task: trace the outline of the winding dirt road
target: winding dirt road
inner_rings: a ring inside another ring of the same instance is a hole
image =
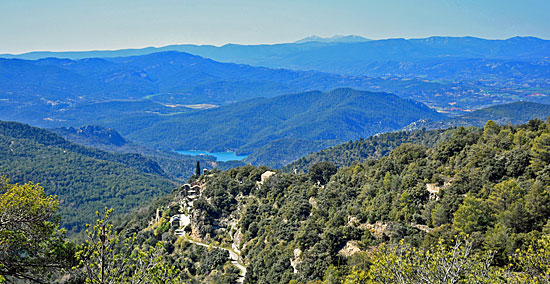
[[[206,247],[212,247],[225,250],[229,252],[230,260],[231,258],[231,263],[240,270],[239,278],[237,279],[236,283],[243,283],[244,281],[245,275],[247,271],[245,266],[240,263],[239,260],[239,255],[235,252],[232,250],[221,247],[216,246],[203,243],[188,239],[187,241],[194,244]]]

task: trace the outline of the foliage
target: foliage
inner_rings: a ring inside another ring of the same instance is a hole
[[[329,162],[320,162],[315,164],[309,169],[309,174],[313,182],[317,182],[320,184],[325,185],[329,181],[331,176],[337,173],[337,167],[333,164]]]
[[[320,151],[312,153],[282,168],[283,171],[290,172],[295,170],[299,172],[305,172],[314,164],[323,161],[331,162],[339,167],[347,167],[370,160],[378,159],[389,154],[394,149],[400,145],[405,143],[420,144],[430,147],[449,138],[456,129],[449,129],[445,131],[441,130],[423,131],[423,130],[408,132],[405,131],[386,133],[356,140],[324,149]]]
[[[527,249],[517,251],[513,258],[513,262],[517,270],[524,272],[526,275],[521,279],[527,283],[550,283],[550,235],[545,235],[528,246]]]
[[[386,156],[343,167],[330,176],[330,182],[322,184],[312,174],[280,172],[259,184],[261,174],[270,169],[247,166],[203,177],[205,188],[199,206],[193,209],[201,219],[196,232],[205,239],[226,242],[240,235],[237,243],[248,266],[246,283],[287,283],[292,280],[303,283],[318,281],[373,281],[371,268],[382,263],[382,254],[357,263],[358,251],[375,251],[380,244],[385,244],[386,265],[402,263],[403,275],[410,278],[429,277],[438,284],[439,271],[445,267],[455,267],[461,281],[484,281],[496,276],[495,281],[520,279],[528,275],[519,266],[509,269],[517,250],[526,251],[529,244],[548,232],[547,221],[550,217],[550,167],[534,152],[533,145],[539,143],[550,130],[547,124],[539,120],[532,120],[528,124],[517,126],[501,126],[490,121],[485,128],[457,128],[420,136],[418,144],[400,143]],[[468,242],[460,241],[456,247],[452,245],[460,234],[470,234]],[[407,135],[416,136],[422,132],[403,132],[401,141],[408,141]],[[430,276],[406,267],[423,267]]]
[[[72,268],[76,271],[82,273],[86,283],[180,283],[179,272],[175,267],[169,265],[164,258],[165,250],[162,242],[159,242],[145,251],[135,245],[136,237],[133,235],[122,240],[123,237],[118,233],[113,231],[113,226],[109,221],[112,209],[105,209],[104,218],[96,220],[96,225],[87,230],[87,238],[85,242],[76,253],[76,257],[79,262],[77,267]],[[101,217],[99,213],[96,214]]]
[[[495,279],[495,275],[491,274],[490,267],[492,258],[490,254],[486,256],[475,255],[472,250],[472,244],[471,240],[459,238],[454,245],[450,247],[440,241],[437,246],[431,250],[422,250],[406,245],[401,241],[400,245],[389,247],[382,247],[373,259],[373,264],[370,268],[369,273],[369,279],[376,283],[400,283],[404,284],[425,283],[489,283],[489,280]],[[351,281],[351,283],[361,283]]]
[[[55,196],[47,195],[41,186],[30,182],[22,185],[16,184],[10,184],[8,179],[4,175],[0,180],[0,277],[12,281],[16,279],[29,280],[35,282],[43,282],[51,276],[71,266],[73,250],[72,244],[64,239],[64,231],[59,229],[59,219],[56,215],[58,207],[58,202]]]
[[[69,234],[77,232],[83,229],[85,223],[93,220],[94,212],[99,208],[109,206],[117,209],[119,213],[126,213],[132,208],[157,196],[166,194],[174,187],[174,183],[167,178],[158,174],[160,169],[157,164],[139,155],[115,154],[76,145],[68,142],[56,134],[49,131],[13,122],[0,122],[0,170],[15,182],[23,182],[29,180],[39,180],[44,188],[47,194],[54,194],[58,197],[60,204],[59,208],[62,226],[68,230]]]

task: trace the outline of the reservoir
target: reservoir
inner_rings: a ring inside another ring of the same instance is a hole
[[[221,161],[223,162],[235,160],[241,160],[247,157],[247,155],[245,155],[239,156],[234,153],[236,152],[210,152],[194,150],[181,150],[177,151],[174,151],[180,154],[187,155],[197,156],[200,155],[207,155],[216,157],[216,161]]]

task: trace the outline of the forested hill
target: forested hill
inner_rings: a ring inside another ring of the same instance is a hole
[[[387,154],[393,149],[403,143],[421,144],[430,147],[445,140],[455,132],[457,127],[482,127],[489,119],[501,125],[527,123],[531,118],[545,119],[550,116],[550,105],[527,102],[514,103],[494,106],[478,110],[462,116],[445,119],[440,121],[426,120],[417,121],[405,127],[405,131],[392,133],[387,133],[334,146],[310,154],[284,167],[283,171],[307,171],[313,164],[323,161],[328,161],[339,167],[352,165],[353,162],[362,162],[368,159],[377,159]]]
[[[410,132],[405,131],[386,133],[369,137],[365,139],[361,138],[356,140],[330,147],[303,157],[294,162],[289,164],[282,168],[282,171],[289,172],[297,171],[300,172],[307,172],[312,165],[321,162],[329,162],[338,167],[348,167],[354,164],[362,163],[369,159],[378,159],[389,154],[394,149],[400,145],[406,143],[417,144],[432,147],[438,143],[446,140],[457,130],[454,128],[445,130],[433,130],[429,131],[421,130]]]
[[[72,152],[95,159],[110,161],[120,163],[145,173],[149,173],[164,176],[165,174],[159,166],[154,162],[140,155],[134,154],[119,154],[107,152],[88,147],[84,147],[74,143],[69,142],[62,137],[55,133],[44,129],[34,127],[21,123],[0,121],[0,135],[18,139],[22,139],[45,146],[53,147]]]
[[[126,212],[130,209],[147,202],[156,196],[163,195],[175,187],[174,183],[168,179],[158,165],[149,159],[137,154],[119,154],[106,152],[81,146],[68,142],[57,134],[49,131],[14,122],[0,122],[0,173],[4,174],[14,182],[21,183],[29,181],[38,181],[45,188],[47,193],[57,195],[60,202],[60,210],[64,228],[74,232],[82,230],[85,223],[89,223],[95,220],[95,211],[102,209],[106,206],[116,208],[119,213]]]
[[[156,148],[175,150],[196,149],[211,151],[223,151],[230,150],[252,155],[247,159],[259,165],[280,166],[290,162],[310,152],[319,150],[319,145],[325,146],[380,133],[396,130],[420,119],[441,119],[445,117],[422,104],[387,93],[376,93],[345,88],[326,92],[315,91],[253,100],[187,114],[172,115],[157,123],[126,135],[129,139]],[[279,147],[264,147],[274,143]],[[143,124],[151,123],[145,120]]]
[[[397,283],[395,277],[406,275],[416,278],[428,274],[436,278],[445,273],[445,266],[456,260],[456,274],[467,283],[506,283],[525,283],[526,279],[543,279],[548,268],[547,260],[550,230],[550,123],[532,119],[528,124],[517,126],[501,126],[489,120],[483,128],[459,128],[444,132],[413,133],[415,144],[403,143],[384,157],[338,169],[329,162],[316,163],[308,173],[278,173],[266,179],[263,175],[269,168],[246,166],[223,172],[215,171],[200,177],[201,197],[195,201],[190,212],[191,225],[185,229],[187,233],[206,242],[239,249],[247,270],[245,283],[320,283]],[[222,267],[224,262],[212,262],[210,252],[201,251],[171,235],[169,217],[180,210],[179,204],[170,205],[171,197],[165,200],[162,219],[150,229],[146,229],[155,209],[151,208],[145,216],[132,215],[132,221],[120,223],[119,230],[137,232],[137,239],[150,245],[162,240],[174,252],[170,255],[188,280],[207,279],[235,273]],[[470,236],[453,251],[458,234]],[[442,134],[450,136],[437,143],[429,142]],[[525,259],[521,258],[525,251],[537,252]],[[540,252],[537,246],[540,240],[546,241]]]
[[[486,121],[491,120],[501,125],[508,124],[519,124],[526,123],[531,119],[537,118],[543,120],[550,116],[550,105],[530,102],[518,102],[514,103],[497,105],[477,110],[461,116],[450,118],[439,121],[422,121],[416,122],[404,128],[407,130],[412,130],[425,128],[428,129],[443,129],[455,126],[473,126],[480,127],[484,125]]]

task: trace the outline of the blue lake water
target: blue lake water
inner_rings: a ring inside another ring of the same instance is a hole
[[[247,157],[247,155],[245,155],[239,156],[234,153],[236,152],[210,152],[194,150],[181,150],[177,151],[174,151],[180,154],[197,156],[200,155],[207,155],[216,157],[216,161],[223,161],[221,162],[236,160],[241,160]]]

